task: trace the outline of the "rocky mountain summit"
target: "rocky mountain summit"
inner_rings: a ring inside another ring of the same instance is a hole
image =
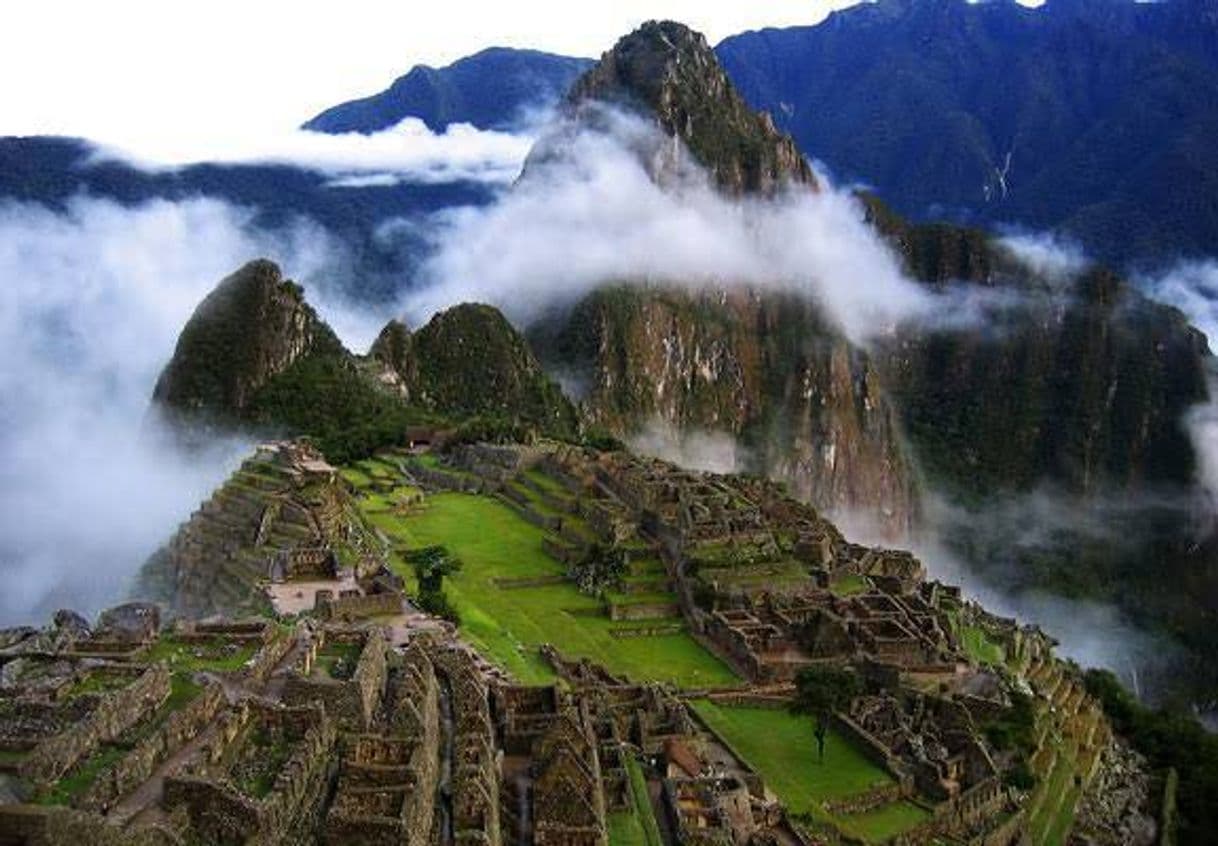
[[[679,23],[651,21],[620,40],[598,63],[575,82],[567,96],[566,106],[577,115],[591,103],[608,104],[639,112],[657,123],[667,137],[678,139],[721,189],[733,194],[771,193],[791,183],[816,188],[816,179],[791,137],[777,131],[770,117],[750,110],[726,75],[704,37]]]
[[[197,308],[180,335],[172,359],[157,381],[153,397],[156,404],[185,412],[213,413],[218,416],[239,416],[250,410],[260,389],[308,353],[331,354],[342,349],[339,340],[304,300],[303,290],[293,282],[284,278],[278,266],[269,260],[254,260],[221,281]]]

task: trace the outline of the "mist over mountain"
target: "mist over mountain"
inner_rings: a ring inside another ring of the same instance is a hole
[[[804,154],[825,164],[839,181],[863,183],[903,214],[913,217],[1056,231],[1080,243],[1093,258],[1116,264],[1161,265],[1182,256],[1218,253],[1218,164],[1212,139],[1218,131],[1218,19],[1212,0],[1049,2],[1031,9],[1009,0],[882,0],[836,12],[816,26],[761,30],[726,38],[715,50],[727,74],[751,107],[770,113],[777,128],[791,134]],[[478,54],[444,69],[416,68],[381,95],[330,109],[305,125],[323,131],[373,131],[409,114],[422,118],[435,128],[457,120],[492,128],[540,103],[557,102],[561,78],[573,79],[584,64],[544,54],[496,50]],[[545,80],[537,88],[517,84],[526,78]]]
[[[357,276],[360,296],[374,301],[391,299],[426,250],[425,224],[434,212],[456,206],[485,204],[494,196],[495,186],[471,180],[431,183],[405,179],[341,178],[325,171],[288,164],[199,164],[176,168],[152,168],[116,158],[99,158],[98,147],[82,139],[38,137],[30,138],[0,138],[0,197],[62,210],[77,196],[104,198],[132,208],[156,199],[175,201],[208,196],[253,210],[253,224],[265,230],[280,230],[303,218],[327,229],[348,252],[344,259],[352,287]]]

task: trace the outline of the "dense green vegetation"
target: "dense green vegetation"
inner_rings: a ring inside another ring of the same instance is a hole
[[[444,546],[435,545],[402,553],[402,558],[412,566],[418,588],[417,599],[421,609],[458,625],[461,618],[443,589],[443,577],[459,571],[462,566],[460,560],[451,555]]]
[[[1094,669],[1086,671],[1085,682],[1088,692],[1100,701],[1116,732],[1129,740],[1155,768],[1174,768],[1178,775],[1179,843],[1184,844],[1211,843],[1218,824],[1218,735],[1208,732],[1191,714],[1173,710],[1155,710],[1140,704],[1109,671]]]
[[[379,386],[347,355],[319,353],[304,356],[258,391],[251,405],[250,415],[256,423],[298,434],[310,434],[330,461],[344,463],[371,455],[378,449],[399,444],[408,426],[436,422],[439,418],[421,409],[405,405],[399,398]]]
[[[524,339],[498,310],[486,305],[462,304],[437,314],[412,337],[418,383],[413,389],[420,402],[431,408],[459,419],[481,416],[527,423],[555,436],[574,437],[578,429],[577,412],[559,388],[541,369]]]
[[[852,669],[832,667],[810,667],[800,671],[796,677],[796,693],[791,706],[792,713],[812,716],[815,721],[814,735],[817,741],[818,761],[823,762],[830,718],[833,713],[847,707],[852,700],[863,692],[860,678]]]

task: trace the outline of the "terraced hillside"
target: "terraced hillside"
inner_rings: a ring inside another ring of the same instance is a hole
[[[391,566],[411,584],[415,575],[403,556],[412,550],[439,544],[462,562],[462,569],[445,580],[447,592],[461,620],[460,632],[523,681],[540,684],[554,680],[553,669],[538,655],[538,647],[548,643],[568,657],[591,659],[610,671],[638,681],[657,680],[692,688],[738,684],[737,676],[689,635],[668,577],[656,552],[636,535],[613,542],[598,532],[585,514],[594,506],[581,500],[561,478],[536,468],[512,477],[492,493],[479,475],[433,459],[387,454],[343,472],[356,486],[367,521],[385,533],[392,545]],[[569,578],[565,560],[573,561],[594,544],[617,545],[627,558],[619,585],[598,595],[581,592]],[[451,488],[417,500],[418,480]]]
[[[948,586],[926,581],[923,566],[907,553],[852,545],[816,513],[761,480],[693,474],[624,453],[600,454],[545,441],[532,446],[459,445],[439,452],[392,450],[342,470],[367,518],[391,543],[390,565],[414,592],[419,590],[410,561],[417,550],[441,545],[462,567],[443,579],[462,637],[516,680],[535,685],[563,680],[662,681],[677,687],[703,733],[694,758],[759,788],[758,799],[782,805],[787,821],[812,842],[909,843],[1065,843],[1113,740],[1107,722],[1074,668],[1052,657],[1051,642],[1036,630],[989,614]],[[695,791],[672,800],[684,809],[671,818],[654,772],[643,766],[637,797],[609,817],[610,846],[681,839],[684,825],[700,826],[706,798]],[[865,692],[834,716],[826,732],[824,759],[818,758],[814,720],[788,710],[803,673],[846,664],[865,676]]]
[[[296,560],[332,558],[335,565],[363,567],[366,560],[380,554],[376,539],[364,526],[359,513],[336,471],[315,450],[302,443],[263,446],[183,524],[167,545],[151,557],[141,571],[135,593],[160,601],[181,614],[202,616],[215,613],[264,612],[268,609],[261,586]]]

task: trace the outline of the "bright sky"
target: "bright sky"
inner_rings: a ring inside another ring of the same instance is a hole
[[[704,32],[713,43],[744,29],[814,23],[851,0],[609,0],[597,3],[544,0],[477,2],[470,0],[327,0],[212,0],[205,2],[154,0],[39,0],[5,3],[0,44],[0,135],[53,133],[79,135],[114,144],[174,143],[176,139],[201,139],[281,133],[334,103],[379,91],[418,62],[438,66],[491,45],[530,47],[568,54],[597,56],[625,33],[650,18],[676,18]]]

